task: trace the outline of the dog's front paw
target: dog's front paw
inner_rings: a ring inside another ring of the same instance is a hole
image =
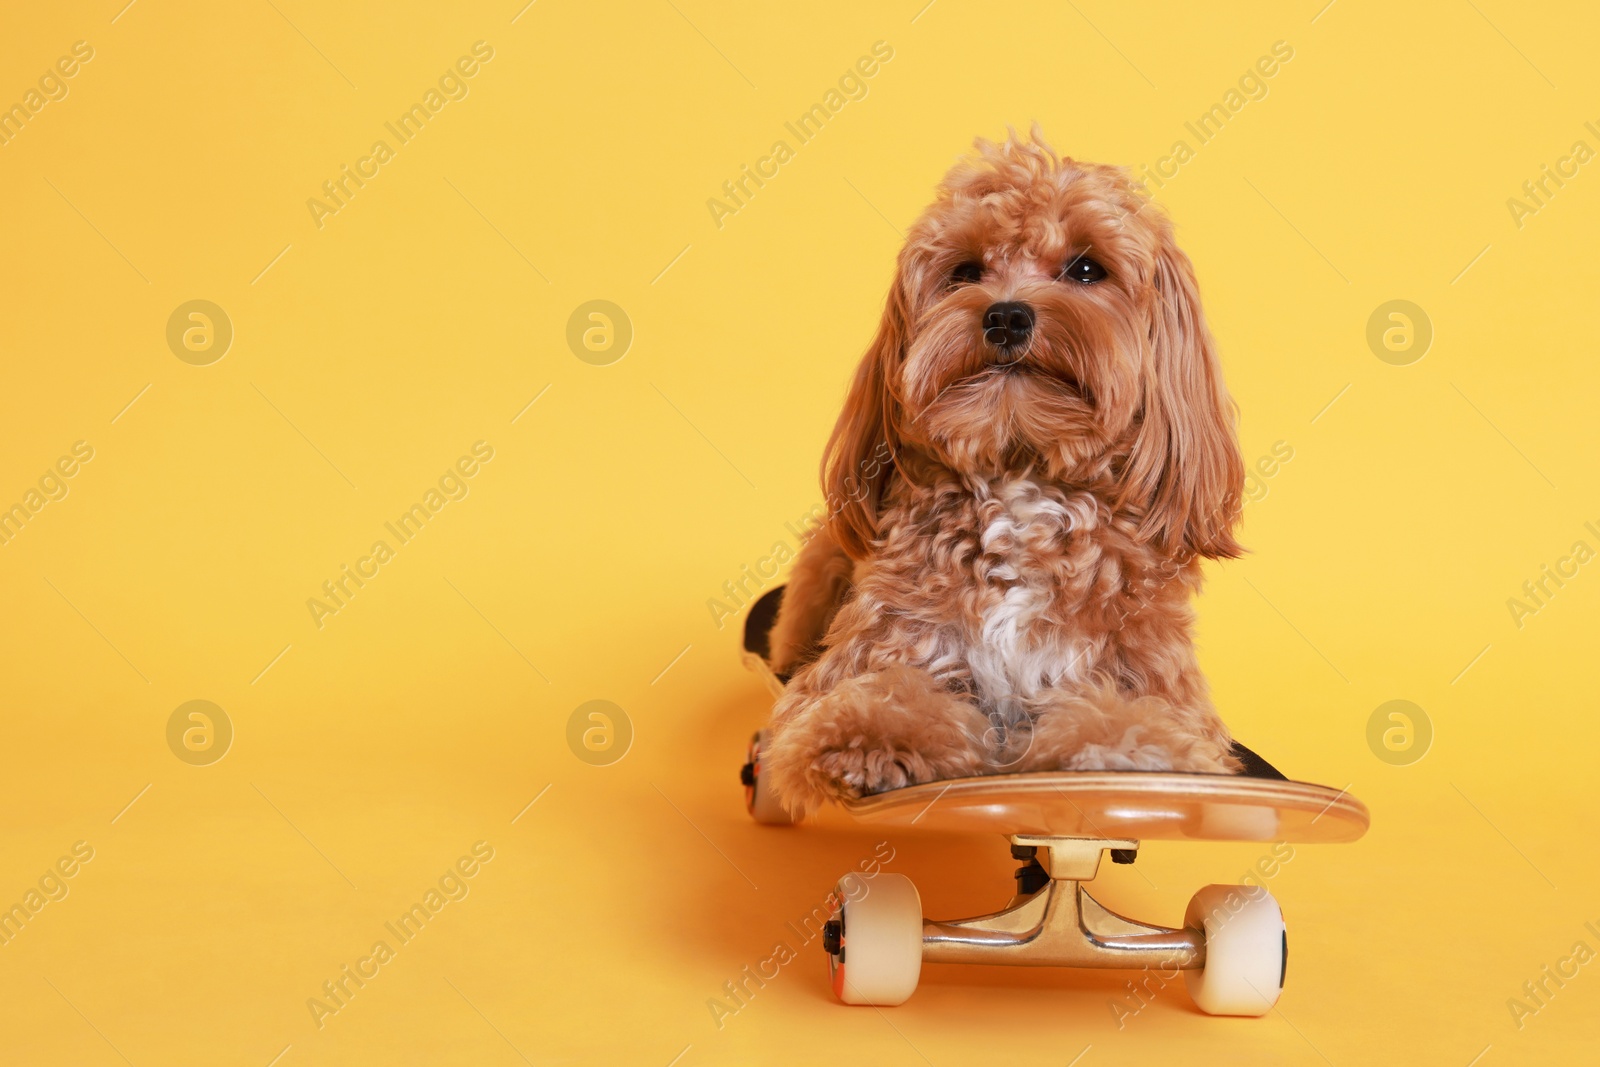
[[[989,722],[975,707],[938,687],[926,673],[910,668],[897,668],[849,680],[788,717],[776,730],[764,759],[763,773],[790,810],[810,812],[828,800],[854,798],[920,783],[982,773],[986,766],[983,738]]]
[[[1061,769],[1069,771],[1137,771],[1158,772],[1175,770],[1172,754],[1162,745],[1142,742],[1139,735],[1142,731],[1137,727],[1131,727],[1121,739],[1109,744],[1088,743],[1061,761]]]
[[[1154,697],[1127,698],[1111,693],[1063,694],[1055,695],[1035,720],[1031,746],[1021,762],[1023,769],[1037,771],[1126,771],[1236,774],[1241,768],[1220,725],[1213,729],[1199,716]]]
[[[812,775],[831,799],[855,798],[944,778],[974,773],[966,759],[954,753],[928,754],[911,750],[887,738],[878,738],[860,745],[824,750],[814,756],[811,763]]]

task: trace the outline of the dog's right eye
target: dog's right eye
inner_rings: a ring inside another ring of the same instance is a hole
[[[983,267],[981,263],[974,261],[968,261],[957,266],[951,273],[951,283],[955,285],[974,284],[981,280],[983,273]]]

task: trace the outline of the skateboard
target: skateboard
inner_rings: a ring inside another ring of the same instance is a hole
[[[1153,840],[1252,841],[1282,843],[1342,843],[1360,839],[1371,821],[1366,807],[1346,791],[1290,780],[1243,746],[1235,746],[1246,770],[1240,775],[1140,772],[1042,772],[962,778],[926,783],[840,802],[846,813],[863,824],[905,830],[996,833],[1008,839],[1017,868],[1015,893],[1005,909],[973,918],[945,921],[925,919],[915,885],[903,874],[847,875],[835,886],[833,915],[822,930],[833,993],[845,1004],[888,1006],[904,1003],[916,989],[923,963],[967,963],[1155,970],[1168,980],[1181,970],[1195,1005],[1208,1014],[1258,1016],[1270,1011],[1282,993],[1288,950],[1285,921],[1277,901],[1260,885],[1208,885],[1193,895],[1180,927],[1153,926],[1121,915],[1099,903],[1086,889],[1108,852],[1115,863],[1133,863],[1143,842]],[[780,694],[785,681],[766,667],[767,634],[776,615],[781,586],[754,603],[746,620],[745,659]],[[786,824],[793,818],[760,786],[760,755],[766,731],[754,735],[741,776],[747,809],[758,823]]]

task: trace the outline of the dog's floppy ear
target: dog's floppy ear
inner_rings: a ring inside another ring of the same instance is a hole
[[[1142,512],[1140,532],[1169,552],[1234,559],[1244,552],[1231,533],[1240,509],[1244,472],[1235,429],[1235,410],[1223,384],[1219,361],[1201,310],[1196,279],[1189,258],[1174,245],[1169,231],[1164,235],[1154,268],[1155,305],[1151,313],[1150,358],[1142,368],[1143,416],[1122,474],[1121,503]]]
[[[882,498],[901,446],[897,422],[899,404],[895,390],[909,335],[909,310],[901,271],[897,271],[875,338],[859,366],[823,456],[821,479],[830,513],[830,525],[836,542],[852,559],[865,559],[877,534],[877,521]]]

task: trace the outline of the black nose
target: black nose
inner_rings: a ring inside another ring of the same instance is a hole
[[[1010,301],[992,304],[985,312],[983,318],[985,341],[999,348],[1019,348],[1027,343],[1035,322],[1035,315],[1031,307],[1026,303]]]

